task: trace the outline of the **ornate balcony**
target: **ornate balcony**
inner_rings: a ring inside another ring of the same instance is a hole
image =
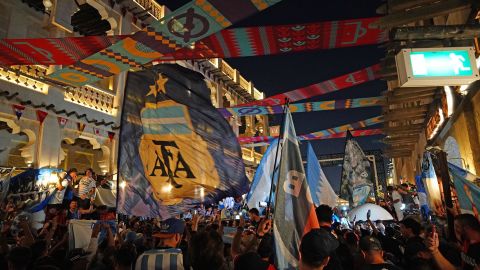
[[[65,92],[64,97],[66,101],[74,103],[108,114],[113,115],[114,113],[114,95],[93,87],[89,86],[86,86],[78,88],[67,88]]]
[[[160,18],[164,17],[165,11],[163,7],[154,0],[133,0],[134,4],[135,3],[146,11],[153,17],[157,20],[162,19]]]
[[[28,88],[35,91],[47,94],[48,90],[48,85],[36,79],[45,76],[47,71],[46,67],[38,65],[32,66],[12,66],[9,68],[0,69],[0,79],[20,86]]]

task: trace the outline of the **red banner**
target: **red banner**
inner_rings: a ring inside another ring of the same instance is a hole
[[[69,119],[58,116],[57,118],[60,128],[64,128],[68,121],[68,120]]]
[[[377,79],[379,74],[377,72],[380,68],[381,65],[377,64],[372,66],[344,75],[322,82],[311,85],[269,97],[265,99],[242,104],[234,107],[240,107],[256,105],[259,106],[272,106],[285,104],[286,98],[291,102],[302,100],[351,87]]]

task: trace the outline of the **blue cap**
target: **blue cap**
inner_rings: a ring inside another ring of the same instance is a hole
[[[160,231],[154,236],[158,237],[162,237],[162,235],[177,234],[183,234],[186,226],[185,222],[183,220],[174,218],[170,218],[161,223],[160,227]]]

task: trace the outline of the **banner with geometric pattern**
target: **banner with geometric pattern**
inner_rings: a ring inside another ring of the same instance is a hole
[[[314,50],[340,48],[384,43],[387,38],[387,31],[371,26],[379,19],[376,17],[347,20],[320,22],[301,24],[250,27],[225,29],[196,43],[194,47],[183,48],[174,52],[166,54],[155,60],[162,61],[216,58],[226,58],[271,55]],[[13,65],[71,65],[114,44],[119,41],[132,36],[126,35],[116,36],[95,36],[51,38],[11,39],[0,39],[0,64],[8,66]]]
[[[324,138],[328,136],[336,134],[350,130],[362,128],[382,123],[383,121],[383,116],[378,116],[372,118],[336,127],[298,136],[298,140],[312,140]],[[241,144],[246,144],[264,142],[268,142],[272,140],[277,137],[269,136],[259,136],[255,137],[239,137],[238,139]]]
[[[289,109],[291,113],[308,112],[332,110],[378,106],[383,102],[383,97],[379,96],[377,97],[360,98],[354,99],[338,100],[334,100],[315,102],[297,103],[289,104]],[[275,106],[253,106],[241,107],[219,108],[219,112],[225,117],[253,115],[262,115],[279,114],[283,113],[283,105],[277,105]]]
[[[107,48],[69,66],[52,73],[47,77],[61,83],[76,86],[84,86],[133,68],[138,68],[145,64],[186,47],[191,47],[194,43],[227,27],[238,21],[265,9],[281,1],[282,0],[236,0],[232,1],[212,0],[194,0],[167,15],[158,21],[154,22],[145,28]]]

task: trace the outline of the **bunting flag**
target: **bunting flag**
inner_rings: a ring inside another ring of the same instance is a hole
[[[344,160],[342,168],[342,174],[340,192],[340,197],[343,199],[348,200],[352,208],[365,204],[369,197],[374,197],[374,175],[373,175],[370,162],[366,156],[358,143],[347,130],[347,135]]]
[[[263,155],[258,167],[256,171],[249,191],[246,198],[246,201],[249,208],[258,208],[260,202],[269,202],[272,179],[274,176],[274,170],[275,172],[275,176],[274,185],[278,180],[278,167],[280,163],[282,146],[278,144],[278,139],[274,139]],[[274,203],[274,196],[272,196],[271,202]],[[276,157],[278,147],[280,147],[278,154],[278,156]],[[275,167],[275,158],[277,158],[277,162],[276,167]],[[272,204],[272,209],[274,206]]]
[[[337,201],[338,197],[333,189],[330,184],[320,165],[319,161],[310,143],[308,143],[307,162],[307,173],[306,175],[308,183],[309,188],[311,192],[312,198],[313,203],[317,206],[324,204],[328,205],[333,208],[337,206]]]
[[[17,118],[17,120],[21,120],[20,119],[24,112],[25,108],[25,106],[15,104],[13,105],[12,106],[13,110]]]
[[[377,64],[372,66],[344,75],[319,83],[314,84],[269,97],[265,99],[242,104],[234,107],[259,106],[272,106],[285,104],[287,98],[290,102],[294,102],[337,91],[375,80],[379,78],[378,73],[381,65]]]
[[[38,110],[36,110],[36,112],[37,118],[41,125],[42,124],[43,124],[44,121],[48,114],[49,113],[44,111]]]
[[[312,229],[319,228],[319,226],[306,177],[295,130],[290,112],[287,110],[285,117],[283,136],[282,158],[280,160],[279,173],[275,205],[275,211],[273,231],[275,246],[275,264],[278,269],[298,269],[299,265],[299,246],[303,235],[307,233]]]
[[[101,131],[100,130],[94,127],[93,128],[94,133],[96,136],[100,136],[101,134],[100,135]]]
[[[166,54],[172,53],[186,47],[191,47],[194,43],[219,31],[228,27],[232,24],[269,7],[282,0],[238,0],[226,2],[221,0],[195,0],[188,3],[132,35],[74,64],[52,73],[47,77],[61,83],[74,86],[83,86],[120,73],[131,68],[138,68]]]
[[[315,132],[299,136],[299,140],[307,140],[324,139],[328,136],[344,132],[350,129],[357,129],[379,124],[383,122],[383,116],[378,116],[372,118],[336,127]],[[247,144],[263,142],[268,142],[275,138],[271,136],[258,136],[256,137],[239,137],[238,139],[241,144]],[[368,135],[363,133],[363,136]],[[368,134],[369,135],[376,135],[374,134]]]
[[[57,119],[58,123],[60,127],[61,128],[63,129],[66,125],[68,121],[68,119],[63,117],[58,116]]]
[[[480,196],[480,187],[479,187],[473,183],[480,180],[479,177],[451,163],[448,163],[448,168],[454,184],[457,195],[460,208],[462,213],[466,213],[473,214],[479,220]]]
[[[196,43],[193,48],[183,48],[177,51],[160,56],[156,61],[188,60],[193,59],[224,58],[269,55],[315,50],[378,44],[387,41],[387,31],[371,26],[379,19],[375,17],[348,20],[286,25],[267,26],[225,29]],[[133,36],[87,36],[83,37],[47,38],[25,39],[0,39],[0,64],[8,66],[15,65],[71,65],[114,44],[119,41]]]
[[[243,162],[241,149],[231,127],[211,103],[209,90],[202,75],[177,65],[156,65],[150,70],[128,74],[125,95],[130,97],[124,103],[121,126],[119,157],[119,173],[120,181],[125,183],[125,187],[120,190],[119,197],[118,212],[127,215],[167,218],[179,214],[200,203],[214,203],[225,197],[237,197],[247,193],[248,183]]]
[[[77,128],[80,133],[82,133],[85,128],[86,125],[83,123],[77,122]]]
[[[422,181],[425,188],[426,194],[427,192],[428,205],[431,211],[436,215],[440,215],[445,212],[444,209],[441,196],[440,187],[435,171],[432,161],[430,152],[425,152],[423,156],[422,165]]]
[[[107,134],[108,132],[108,137],[110,141],[111,143],[113,139],[115,135],[115,133],[114,132],[108,131]]]
[[[358,108],[376,106],[382,105],[384,98],[380,96],[378,97],[373,97],[352,99],[340,100],[334,100],[315,102],[297,103],[289,104],[290,113],[308,112],[334,110],[353,108]],[[220,108],[218,109],[224,117],[253,115],[258,115],[281,114],[283,111],[283,105],[277,105],[275,106],[250,106],[242,107]]]

